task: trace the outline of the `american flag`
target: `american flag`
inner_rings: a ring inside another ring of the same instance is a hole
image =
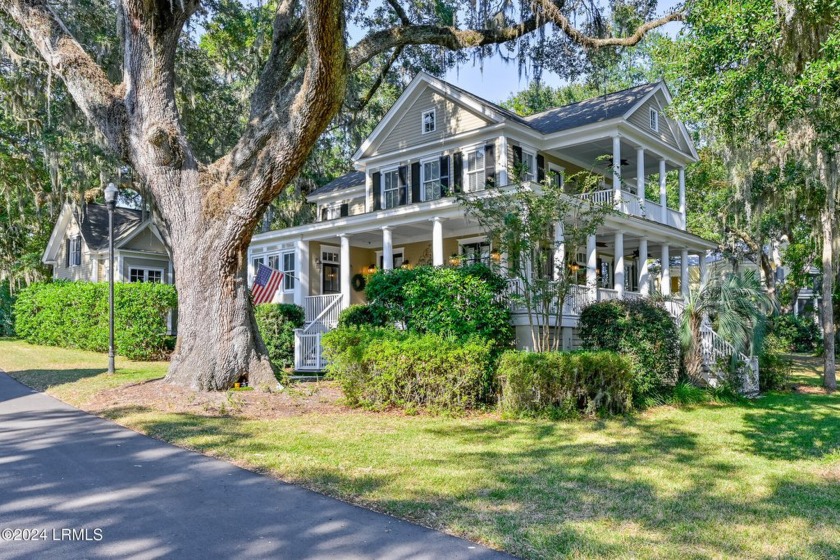
[[[251,289],[254,305],[271,302],[276,292],[279,287],[284,275],[282,272],[272,269],[260,263]]]

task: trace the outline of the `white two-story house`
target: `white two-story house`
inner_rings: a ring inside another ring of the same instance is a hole
[[[615,209],[574,259],[580,271],[579,284],[572,292],[559,327],[565,348],[574,347],[578,312],[584,304],[600,299],[642,297],[656,290],[666,295],[688,292],[688,260],[704,265],[704,254],[716,245],[686,231],[684,168],[698,157],[685,127],[665,114],[671,96],[664,82],[646,84],[524,118],[423,72],[416,77],[352,158],[356,170],[313,191],[307,199],[318,206],[316,223],[255,235],[249,250],[250,272],[261,262],[287,273],[274,301],[294,303],[305,307],[307,326],[297,334],[297,370],[320,370],[320,333],[334,326],[340,309],[365,300],[361,279],[372,270],[424,264],[438,265],[493,259],[493,249],[475,220],[470,218],[455,194],[483,192],[489,185],[503,187],[513,181],[514,169],[525,170],[525,182],[557,181],[573,196],[615,205]],[[602,189],[579,195],[563,179],[582,170],[603,175]],[[519,347],[527,347],[531,340],[526,314],[513,312]],[[668,202],[665,180],[669,172],[679,177],[679,199]],[[673,264],[679,272],[671,277]]]

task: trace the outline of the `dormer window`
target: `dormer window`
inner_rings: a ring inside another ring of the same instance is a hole
[[[436,125],[435,110],[433,109],[428,111],[423,112],[422,117],[422,133],[424,134],[436,131]]]
[[[659,130],[659,112],[651,108],[650,113],[650,126],[651,130],[658,132]]]

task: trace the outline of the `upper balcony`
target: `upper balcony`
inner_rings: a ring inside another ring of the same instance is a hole
[[[614,206],[616,211],[633,216],[637,216],[661,223],[682,230],[686,230],[685,216],[680,212],[649,200],[642,200],[633,193],[623,190],[618,191],[607,189],[577,195],[581,198],[589,201],[594,204],[599,204],[607,206]]]

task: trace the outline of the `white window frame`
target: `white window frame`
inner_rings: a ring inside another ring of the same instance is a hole
[[[420,181],[422,186],[421,193],[422,200],[425,201],[436,200],[442,198],[441,188],[440,190],[442,171],[440,161],[440,156],[430,157],[420,160]],[[427,180],[425,169],[426,164],[433,164],[437,164],[438,175],[437,179]],[[434,182],[432,181],[437,181],[438,189],[437,191],[440,196],[433,198],[429,198],[426,187],[427,183]]]
[[[397,255],[402,256],[402,259],[400,259],[400,265],[405,259],[405,252],[404,247],[397,247],[392,249],[392,258],[396,259]],[[384,261],[383,256],[384,251],[380,250],[375,251],[375,261],[377,264],[377,268],[382,269],[384,265]],[[380,261],[382,261],[382,266],[380,266]],[[395,267],[399,269],[399,266]]]
[[[431,133],[436,131],[436,111],[433,107],[432,109],[428,110],[422,112],[421,117],[421,134],[426,134]],[[432,118],[432,126],[430,130],[426,130],[426,116],[431,114]]]
[[[554,164],[549,162],[548,167],[549,177],[552,178],[554,177],[554,172],[556,172],[559,177],[559,185],[556,186],[563,190],[565,187],[565,167]]]
[[[341,253],[339,247],[330,245],[321,245],[319,252],[319,261],[321,262],[320,273],[320,290],[323,295],[324,283],[325,278],[323,271],[323,264],[338,266],[339,272],[339,280],[341,276]],[[331,258],[325,260],[325,255],[329,254]]]
[[[149,272],[160,272],[160,282],[158,283],[164,284],[165,282],[164,270],[161,268],[153,267],[133,266],[129,266],[128,276],[129,284],[131,281],[132,271],[143,271],[143,278],[142,282],[146,283],[149,282]]]
[[[527,167],[529,171],[522,174],[521,180],[532,182],[536,181],[537,171],[536,152],[522,147],[522,159],[521,164],[524,171],[526,162],[530,158],[531,165]]]
[[[81,266],[82,246],[81,237],[80,235],[76,235],[70,238],[70,243],[68,249],[69,253],[69,267],[72,268]],[[76,262],[75,255],[78,255],[78,262]]]
[[[486,185],[486,161],[485,144],[474,146],[462,150],[462,159],[464,163],[463,168],[463,187],[465,192],[477,192],[485,189]],[[476,153],[476,163],[478,160],[478,154],[480,154],[481,164],[476,170],[470,171],[469,164],[469,156]],[[475,188],[471,187],[470,181],[471,175],[479,176],[480,173],[481,180]]]
[[[341,208],[341,203],[332,203],[323,206],[326,210],[326,216],[323,221],[328,221],[340,218]]]
[[[659,132],[659,112],[655,109],[651,108],[649,114],[650,118],[649,123],[652,131]]]
[[[458,254],[462,259],[464,256],[463,248],[465,244],[466,245],[485,244],[489,247],[488,254],[488,258],[493,258],[489,256],[493,254],[493,245],[487,236],[475,236],[477,237],[463,238],[457,240],[458,246]]]
[[[282,288],[284,293],[294,293],[296,286],[296,254],[294,250],[290,251],[283,251],[279,253],[280,259],[279,257],[280,269],[284,275],[282,282]],[[291,269],[287,265],[286,260],[289,256],[291,259]]]
[[[385,210],[399,207],[399,191],[400,187],[399,182],[399,166],[395,166],[380,171],[380,177],[381,185],[380,183],[381,208]],[[386,193],[386,176],[392,173],[394,173],[396,177],[396,189],[389,189]],[[390,207],[387,204],[387,192],[392,192],[392,191],[396,193],[396,201],[394,205]]]

